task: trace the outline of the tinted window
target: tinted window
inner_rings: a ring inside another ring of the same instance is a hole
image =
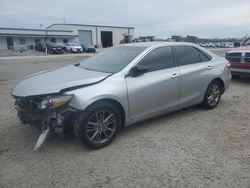
[[[191,64],[198,63],[200,62],[200,58],[199,53],[196,49],[191,46],[176,46],[175,49],[177,58],[180,65],[187,65]]]
[[[51,38],[50,42],[51,41],[52,42],[56,42],[56,39],[55,38]]]
[[[197,50],[199,54],[201,62],[204,62],[212,60],[210,59],[212,58],[202,52],[198,50]]]
[[[124,46],[117,46],[102,51],[96,55],[92,57],[87,59],[80,63],[80,67],[91,70],[103,72],[115,73],[120,71],[126,66],[137,56],[146,48],[142,47]]]
[[[173,54],[172,49],[171,47],[161,47],[150,52],[144,57],[138,65],[141,66],[142,66],[148,69],[148,71],[154,71],[163,69],[173,67],[175,66],[174,62],[174,58]]]

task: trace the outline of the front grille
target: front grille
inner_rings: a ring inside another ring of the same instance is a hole
[[[35,125],[39,128],[41,128],[42,124],[43,112],[39,110],[39,108],[38,107],[41,102],[42,98],[36,97],[17,97],[16,100],[15,104],[16,106],[17,114],[21,121],[25,124],[30,123],[28,124]]]
[[[36,110],[38,109],[38,105],[39,105],[42,99],[40,99],[29,97],[19,97],[21,98],[16,98],[16,102],[15,104],[22,109],[27,110]]]
[[[250,53],[245,53],[245,58],[244,59],[245,63],[250,63]]]
[[[227,59],[231,62],[235,62],[233,63],[238,62],[236,63],[241,62],[241,59],[242,53],[236,52],[238,53],[230,53],[227,55]]]

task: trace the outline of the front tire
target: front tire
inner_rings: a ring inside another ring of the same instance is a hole
[[[211,82],[208,87],[204,97],[203,104],[202,102],[202,107],[206,109],[211,109],[215,108],[218,104],[220,100],[222,92],[222,87],[219,81],[215,80]]]
[[[89,149],[99,149],[104,147],[110,144],[115,138],[120,131],[122,123],[121,119],[121,115],[119,111],[116,106],[107,102],[103,101],[102,102],[94,103],[80,114],[77,118],[74,123],[74,132],[77,139],[86,145]]]

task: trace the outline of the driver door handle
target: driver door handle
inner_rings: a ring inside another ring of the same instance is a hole
[[[171,77],[173,79],[175,79],[179,77],[179,74],[174,73]]]

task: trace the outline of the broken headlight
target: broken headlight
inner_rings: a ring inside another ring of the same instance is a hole
[[[43,101],[42,99],[40,106],[39,104],[39,108],[43,110],[46,109],[56,109],[62,106],[70,101],[74,96],[75,95],[61,95],[59,96],[53,96],[55,97],[50,96],[46,97]]]

